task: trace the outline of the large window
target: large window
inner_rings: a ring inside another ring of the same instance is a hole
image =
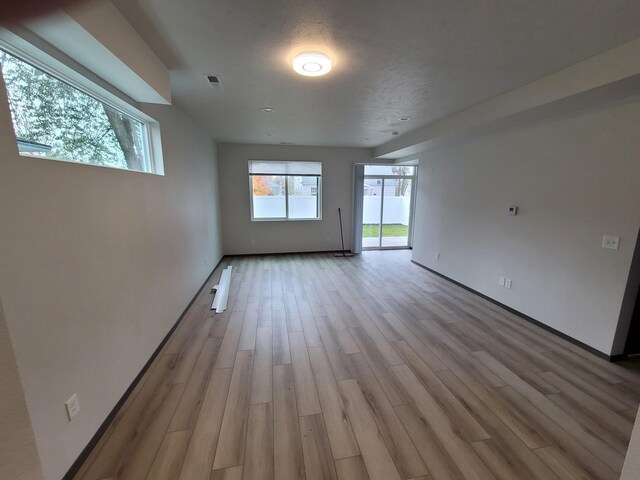
[[[249,161],[249,173],[251,204],[252,220],[258,221],[271,220],[316,220],[321,218],[321,188],[322,166],[320,162],[276,161]]]
[[[148,126],[143,122],[105,103],[7,52],[0,50],[0,66],[6,87],[11,115],[20,155],[48,158],[139,171],[152,172]]]

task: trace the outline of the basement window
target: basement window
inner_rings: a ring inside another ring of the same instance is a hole
[[[251,221],[321,220],[321,194],[322,164],[318,162],[290,161],[273,161],[251,160],[249,164],[249,178],[251,213]]]
[[[0,49],[0,67],[6,89],[13,126],[20,155],[102,166],[142,172],[156,173],[151,158],[151,148],[149,126],[146,122],[120,110],[75,87],[70,84],[6,51]]]

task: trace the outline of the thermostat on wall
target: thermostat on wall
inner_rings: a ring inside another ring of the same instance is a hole
[[[508,210],[508,214],[509,216],[513,216],[517,215],[518,211],[518,207],[516,206],[510,206]]]

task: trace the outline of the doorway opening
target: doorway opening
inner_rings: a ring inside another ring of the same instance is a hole
[[[413,224],[413,215],[417,166],[396,164],[398,165],[364,165],[364,184],[362,194],[362,250],[411,248]]]
[[[630,322],[625,343],[624,355],[627,357],[635,356],[640,358],[640,231],[639,231],[633,256],[626,290],[622,308],[623,312],[631,306]]]
[[[625,347],[625,355],[630,356],[640,356],[640,290],[636,295],[636,299]]]

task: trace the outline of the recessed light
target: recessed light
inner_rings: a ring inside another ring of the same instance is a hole
[[[270,113],[274,111],[274,108],[270,107],[263,107],[262,110],[263,112]]]
[[[296,56],[293,60],[292,67],[298,73],[304,76],[320,76],[324,75],[330,71],[332,67],[332,63],[330,59],[327,55],[317,52],[304,52]]]
[[[402,121],[406,121],[410,120],[411,117],[407,116],[403,117],[400,117],[399,120]]]

